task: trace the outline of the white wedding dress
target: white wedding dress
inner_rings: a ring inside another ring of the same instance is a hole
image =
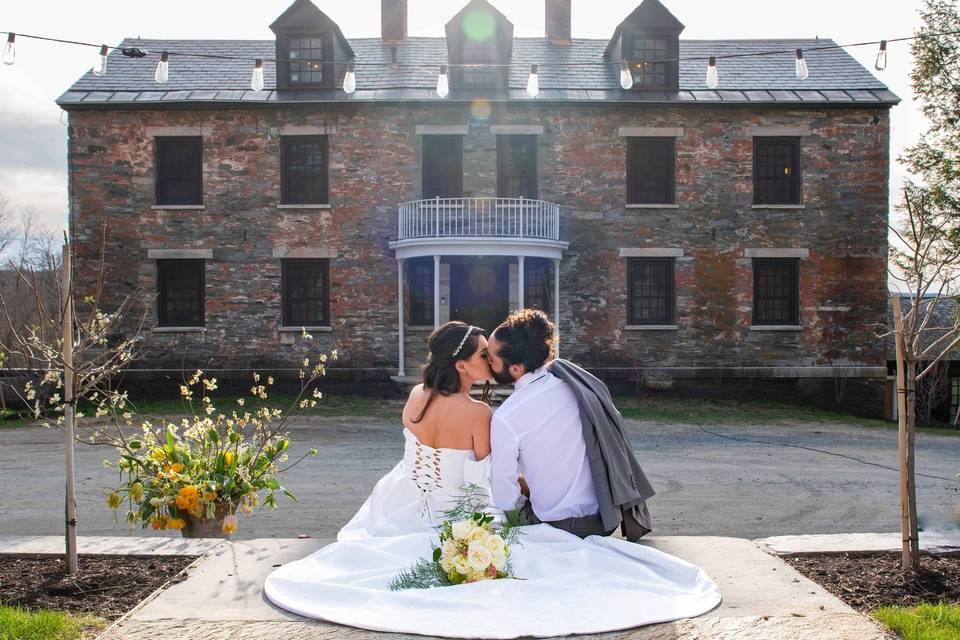
[[[338,540],[303,559],[278,568],[266,579],[265,594],[275,605],[306,617],[372,630],[461,638],[491,638],[540,637],[613,631],[700,615],[714,608],[722,600],[718,588],[700,568],[647,546],[615,538],[592,536],[584,540],[545,524],[521,528],[520,544],[510,547],[514,573],[519,580],[503,579],[441,588],[389,591],[389,584],[399,572],[431,554],[431,543],[437,540],[436,528],[467,485],[477,485],[489,492],[489,458],[477,462],[472,451],[432,448],[420,443],[411,431],[404,429],[405,447],[403,460],[379,481],[359,511],[338,534]]]

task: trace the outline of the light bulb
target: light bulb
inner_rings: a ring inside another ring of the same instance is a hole
[[[634,82],[632,73],[626,61],[621,62],[620,81],[620,86],[625,90],[631,90]]]
[[[107,65],[108,47],[104,44],[100,49],[98,58],[92,69],[92,73],[96,76],[100,77],[105,75],[107,70]]]
[[[719,78],[716,59],[713,55],[709,59],[706,77],[706,86],[710,89],[716,89],[719,84]]]
[[[437,83],[436,92],[439,97],[444,98],[449,95],[449,82],[447,65],[441,65]]]
[[[801,49],[796,49],[796,78],[799,80],[806,80],[809,76],[809,70],[805,61],[803,53]]]
[[[348,94],[353,94],[356,89],[356,79],[354,63],[351,62],[349,65],[343,81],[343,91]]]
[[[538,72],[538,65],[534,64],[531,67],[527,85],[527,93],[530,97],[534,98],[538,96],[540,90]]]
[[[256,59],[250,85],[252,90],[256,92],[262,91],[264,88],[264,83],[263,64],[261,59]]]
[[[878,71],[882,71],[886,69],[887,63],[887,41],[885,40],[880,41],[880,46],[875,64],[875,69]]]
[[[167,83],[169,76],[169,55],[167,51],[163,51],[155,73],[155,80],[159,83]]]
[[[15,40],[16,37],[14,33],[9,33],[2,55],[2,62],[7,65],[13,65],[16,57]]]

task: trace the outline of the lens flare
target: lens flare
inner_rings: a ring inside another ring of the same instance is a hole
[[[483,98],[479,98],[472,101],[470,108],[471,117],[475,120],[487,120],[490,118],[492,111],[492,106],[489,100]]]
[[[490,12],[482,10],[474,10],[469,12],[464,16],[463,23],[464,34],[471,40],[475,42],[485,42],[493,36],[496,30],[496,22],[494,17]]]

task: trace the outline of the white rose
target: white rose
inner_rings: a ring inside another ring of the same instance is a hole
[[[468,534],[467,539],[470,542],[479,541],[483,541],[489,536],[489,532],[483,527],[477,526]]]
[[[492,554],[492,563],[495,568],[499,571],[503,570],[506,564],[507,560],[505,552],[502,550]]]
[[[505,548],[505,542],[501,536],[496,534],[493,534],[485,539],[485,546],[492,554],[503,553]]]
[[[473,528],[473,520],[462,520],[452,523],[452,534],[455,539],[464,540],[469,536]]]
[[[493,554],[483,545],[482,541],[476,541],[469,544],[468,552],[469,566],[479,572],[483,572],[489,567],[493,559]]]
[[[466,556],[460,554],[456,554],[453,558],[452,563],[455,570],[462,575],[466,575],[470,569],[470,564]]]

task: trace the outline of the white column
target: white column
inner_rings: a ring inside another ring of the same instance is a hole
[[[398,259],[398,323],[399,331],[398,377],[405,377],[405,355],[404,351],[405,333],[404,294],[404,268],[405,260]]]
[[[555,349],[556,357],[559,357],[560,353],[559,348],[560,326],[560,267],[561,259],[554,259],[554,320],[556,333],[555,340]]]
[[[521,255],[522,256],[518,256],[518,309],[525,309],[525,257]]]
[[[440,323],[440,256],[434,255],[434,327],[439,329]]]

